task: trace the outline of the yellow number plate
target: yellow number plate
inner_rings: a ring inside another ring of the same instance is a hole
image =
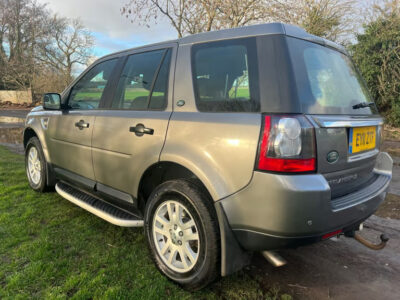
[[[374,126],[371,126],[367,127],[350,128],[349,147],[349,153],[355,153],[372,149],[374,149],[376,145],[376,127]]]

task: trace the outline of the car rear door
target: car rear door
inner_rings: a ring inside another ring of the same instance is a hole
[[[383,119],[376,117],[326,116],[318,115],[314,115],[310,117],[315,121],[316,133],[318,171],[325,176],[331,188],[332,198],[336,198],[350,193],[365,187],[373,181],[376,177],[373,172],[376,163],[376,159],[379,152],[380,138],[380,133],[382,129]]]
[[[362,189],[374,183],[379,177],[374,171],[376,160],[379,153],[380,137],[383,121],[377,112],[364,82],[348,55],[344,52],[324,45],[294,38],[288,37],[287,40],[295,77],[300,107],[302,112],[307,115],[314,125],[317,150],[317,170],[324,175],[330,186],[333,199],[338,198]]]
[[[80,178],[83,177],[91,180],[95,179],[93,170],[91,144],[93,129],[96,114],[99,110],[101,102],[107,97],[109,82],[118,59],[111,59],[96,64],[83,74],[73,86],[70,91],[64,105],[64,109],[50,116],[48,127],[48,144],[51,162],[59,176]]]
[[[95,177],[97,182],[97,190],[108,193],[113,192],[121,199],[130,202],[135,201],[126,195],[136,197],[137,189],[142,174],[148,167],[157,162],[164,143],[169,120],[172,110],[172,103],[167,99],[172,99],[173,75],[173,69],[176,53],[176,43],[137,50],[128,55],[124,64],[121,68],[119,78],[115,83],[114,95],[109,99],[108,108],[100,112],[96,117],[92,141],[92,151]]]

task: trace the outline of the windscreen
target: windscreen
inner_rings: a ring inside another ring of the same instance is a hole
[[[373,102],[363,80],[349,57],[339,51],[314,43],[294,38],[287,37],[289,51],[293,67],[300,104],[303,113],[318,114],[371,114],[376,113],[375,107],[353,108],[354,105],[364,102]]]

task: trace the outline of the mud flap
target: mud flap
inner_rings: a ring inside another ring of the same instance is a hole
[[[56,182],[56,179],[52,164],[46,162],[46,168],[47,186],[51,187],[55,186]]]
[[[221,276],[226,276],[231,274],[241,269],[245,266],[249,264],[251,259],[251,254],[243,249],[239,244],[230,226],[224,211],[221,204],[219,202],[215,203],[215,208],[217,213],[220,230],[221,240]]]

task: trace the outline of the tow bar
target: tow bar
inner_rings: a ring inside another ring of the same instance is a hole
[[[389,239],[385,234],[381,234],[380,237],[381,242],[378,244],[374,244],[367,240],[363,238],[360,234],[356,233],[354,233],[354,239],[356,240],[365,246],[373,250],[379,250],[383,249],[386,245],[386,244]]]
[[[384,248],[389,240],[389,239],[385,234],[381,234],[380,237],[381,242],[379,244],[375,244],[369,241],[364,238],[358,233],[357,234],[354,230],[352,231],[346,232],[345,235],[347,237],[351,237],[353,238],[360,243],[370,249],[375,250],[380,250]],[[360,230],[364,229],[363,228],[362,224],[360,224]]]

